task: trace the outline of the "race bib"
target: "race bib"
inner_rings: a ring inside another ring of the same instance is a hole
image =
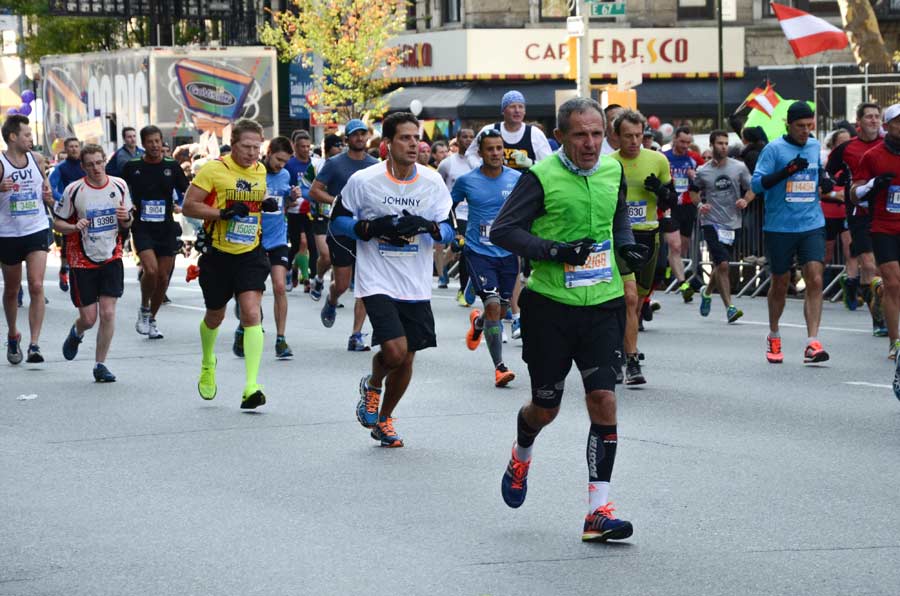
[[[166,207],[165,200],[158,199],[156,200],[143,200],[141,203],[141,211],[140,218],[142,222],[155,223],[165,222]]]
[[[636,201],[632,202],[627,202],[627,206],[630,223],[635,224],[645,223],[647,220],[647,201]]]
[[[786,183],[786,190],[785,201],[792,203],[805,203],[814,202],[816,197],[817,172],[813,169],[806,169],[808,170],[799,171],[792,175]]]
[[[674,178],[674,184],[676,192],[680,195],[688,191],[689,189],[689,178],[685,176],[678,176]]]
[[[607,240],[593,245],[592,252],[583,266],[564,265],[564,280],[566,288],[592,286],[604,282],[609,283],[612,279],[611,242]]]
[[[226,241],[236,244],[243,244],[247,245],[252,244],[256,241],[259,229],[259,220],[257,215],[250,215],[247,217],[236,217],[229,220],[226,232]]]
[[[716,226],[716,230],[718,239],[722,244],[731,245],[734,243],[735,237],[735,231],[731,229],[723,228]]]
[[[405,239],[411,243],[403,246],[396,246],[387,242],[383,242],[379,241],[378,245],[379,253],[386,258],[407,258],[417,256],[419,249],[418,240],[414,237]]]
[[[482,245],[488,246],[492,246],[490,239],[490,235],[493,219],[479,225],[479,240]]]
[[[88,210],[86,214],[89,224],[89,234],[95,234],[115,230],[117,226],[116,210],[114,206],[109,208]]]
[[[15,217],[35,215],[39,213],[39,200],[36,194],[32,193],[15,193],[10,195],[9,199],[10,203],[10,211],[12,216]]]
[[[889,213],[896,214],[900,214],[900,185],[892,185],[887,188],[886,203],[886,209]]]

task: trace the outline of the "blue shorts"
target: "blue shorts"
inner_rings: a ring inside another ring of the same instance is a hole
[[[826,232],[824,227],[803,232],[764,232],[767,257],[771,274],[778,275],[787,273],[793,265],[793,261],[795,254],[800,267],[811,261],[824,262],[825,257]]]
[[[483,300],[489,295],[498,295],[502,301],[509,301],[512,295],[519,269],[518,259],[514,254],[503,257],[493,257],[480,254],[466,247],[464,251],[466,264],[470,275],[470,280],[477,295]]]

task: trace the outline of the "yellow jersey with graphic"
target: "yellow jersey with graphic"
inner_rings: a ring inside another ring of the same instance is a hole
[[[242,167],[235,163],[231,156],[227,155],[223,158],[208,162],[201,168],[192,182],[193,185],[207,192],[205,203],[218,209],[226,209],[239,202],[245,204],[251,213],[246,217],[237,217],[223,221],[205,221],[204,227],[208,240],[215,249],[229,254],[242,254],[253,250],[259,245],[261,229],[261,203],[266,197],[266,170],[264,165],[258,162],[248,168]]]

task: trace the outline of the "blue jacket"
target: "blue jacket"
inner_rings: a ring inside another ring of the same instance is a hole
[[[63,161],[58,163],[49,176],[49,180],[54,198],[57,202],[61,201],[63,192],[69,184],[84,177],[85,173],[82,168],[80,160],[67,158]]]
[[[763,229],[769,232],[806,232],[824,227],[825,223],[823,212],[820,206],[818,188],[821,165],[820,144],[815,138],[809,138],[806,144],[801,147],[785,136],[768,143],[760,154],[751,180],[752,190],[758,194],[765,192],[765,217]],[[808,169],[796,173],[768,189],[763,189],[761,178],[784,169],[797,155],[802,155],[808,162]]]

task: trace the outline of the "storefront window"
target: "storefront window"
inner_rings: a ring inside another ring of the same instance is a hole
[[[678,19],[710,19],[715,18],[715,0],[678,0]]]
[[[406,30],[416,30],[416,4],[415,0],[407,0],[406,5]]]
[[[455,23],[460,21],[460,4],[461,0],[442,0],[442,14],[444,23]]]
[[[783,4],[799,9],[817,16],[840,16],[839,2],[830,0],[783,0]],[[763,2],[763,16],[773,18],[775,17],[774,13],[769,2]]]
[[[540,14],[541,20],[564,19],[570,16],[574,16],[574,12],[569,12],[569,0],[540,0]]]

